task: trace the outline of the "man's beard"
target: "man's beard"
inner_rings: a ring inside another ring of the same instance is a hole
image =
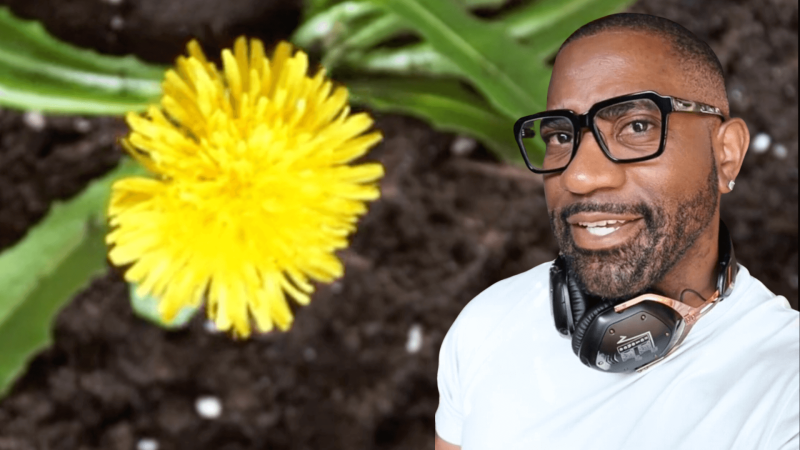
[[[610,203],[577,203],[550,212],[551,225],[570,274],[578,283],[584,292],[605,299],[622,300],[643,293],[663,278],[680,261],[702,233],[711,223],[716,211],[718,199],[718,173],[712,160],[712,170],[703,189],[689,199],[649,205],[643,202],[632,204]],[[639,215],[644,222],[644,229],[625,244],[616,248],[601,250],[585,250],[577,247],[572,236],[571,227],[567,221],[568,217],[578,212],[604,212],[613,214]]]

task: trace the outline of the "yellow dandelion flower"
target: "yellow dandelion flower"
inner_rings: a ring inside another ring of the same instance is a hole
[[[165,320],[171,320],[181,308],[206,303],[208,314],[218,328],[246,338],[250,333],[252,321],[260,331],[289,328],[293,319],[286,297],[307,305],[314,288],[311,281],[329,282],[343,275],[343,265],[333,252],[348,245],[347,236],[354,231],[358,217],[366,212],[365,202],[379,197],[377,181],[384,173],[380,163],[348,165],[381,140],[380,132],[369,131],[374,121],[365,113],[350,114],[346,87],[334,87],[321,68],[313,77],[308,76],[308,56],[282,41],[269,60],[260,41],[238,38],[232,50],[222,51],[222,70],[207,60],[197,42],[188,43],[188,56],[178,58],[175,69],[166,72],[160,106],[151,106],[145,114],[130,114],[125,118],[132,131],[122,142],[127,151],[155,176],[122,179],[113,185],[109,213],[112,229],[107,238],[110,259],[115,265],[126,266],[125,279],[138,285],[137,294],[160,298],[159,311]]]

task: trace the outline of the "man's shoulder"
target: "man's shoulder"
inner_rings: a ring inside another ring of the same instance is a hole
[[[724,300],[720,306],[728,307],[712,326],[720,339],[709,340],[733,349],[737,349],[739,354],[751,356],[763,368],[770,367],[774,373],[783,375],[794,374],[794,379],[798,379],[800,355],[800,313],[790,307],[788,300],[784,297],[773,293],[742,267],[740,274],[743,284],[741,291],[734,290],[732,298]],[[714,319],[713,310],[709,315],[709,319]]]
[[[744,285],[740,293],[735,290],[730,303],[737,303],[731,306],[731,312],[729,320],[735,324],[746,326],[752,326],[751,321],[763,322],[763,325],[773,325],[767,328],[775,330],[785,327],[797,334],[797,326],[800,319],[800,313],[792,308],[784,296],[774,294],[761,282],[750,274],[745,267],[740,266],[740,274],[738,278],[743,278]],[[730,301],[725,299],[722,303]]]
[[[549,292],[549,270],[553,261],[539,265],[529,270],[508,278],[499,281],[487,288],[467,304],[461,314],[474,315],[490,314],[498,312],[502,313],[513,307],[519,302],[544,292]]]
[[[462,329],[469,334],[485,334],[502,323],[514,318],[524,320],[532,314],[537,315],[537,310],[550,307],[542,300],[546,296],[549,300],[549,272],[552,262],[548,262],[539,265],[527,271],[497,282],[486,289],[468,303],[464,308],[454,323],[452,328]]]

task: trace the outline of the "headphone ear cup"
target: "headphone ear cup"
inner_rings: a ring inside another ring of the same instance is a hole
[[[563,257],[559,256],[554,262],[550,271],[550,288],[552,312],[556,328],[563,336],[571,336],[575,331],[576,325],[581,319],[589,306],[597,303],[598,299],[584,293],[575,279],[570,275]]]
[[[567,283],[567,271],[565,265],[564,260],[559,256],[554,262],[550,270],[550,286],[551,304],[554,322],[557,330],[563,336],[570,336],[574,330],[574,316],[572,316],[570,301],[570,295]]]
[[[572,347],[575,354],[580,357],[580,354],[585,352],[581,352],[584,337],[591,323],[599,316],[615,306],[616,302],[612,300],[607,300],[609,301],[602,302],[589,309],[578,322],[575,327],[574,333],[572,336]]]
[[[573,319],[573,328],[580,321],[591,304],[593,305],[597,303],[597,298],[592,301],[593,297],[587,296],[581,289],[576,280],[572,277],[570,277],[568,272],[565,272],[566,286],[569,296],[569,306],[571,309],[571,315]]]

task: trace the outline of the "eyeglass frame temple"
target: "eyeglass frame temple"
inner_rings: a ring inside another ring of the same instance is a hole
[[[684,112],[704,114],[715,115],[720,117],[725,121],[727,118],[718,107],[715,107],[704,103],[686,100],[675,97],[671,97],[672,102],[673,112]]]

